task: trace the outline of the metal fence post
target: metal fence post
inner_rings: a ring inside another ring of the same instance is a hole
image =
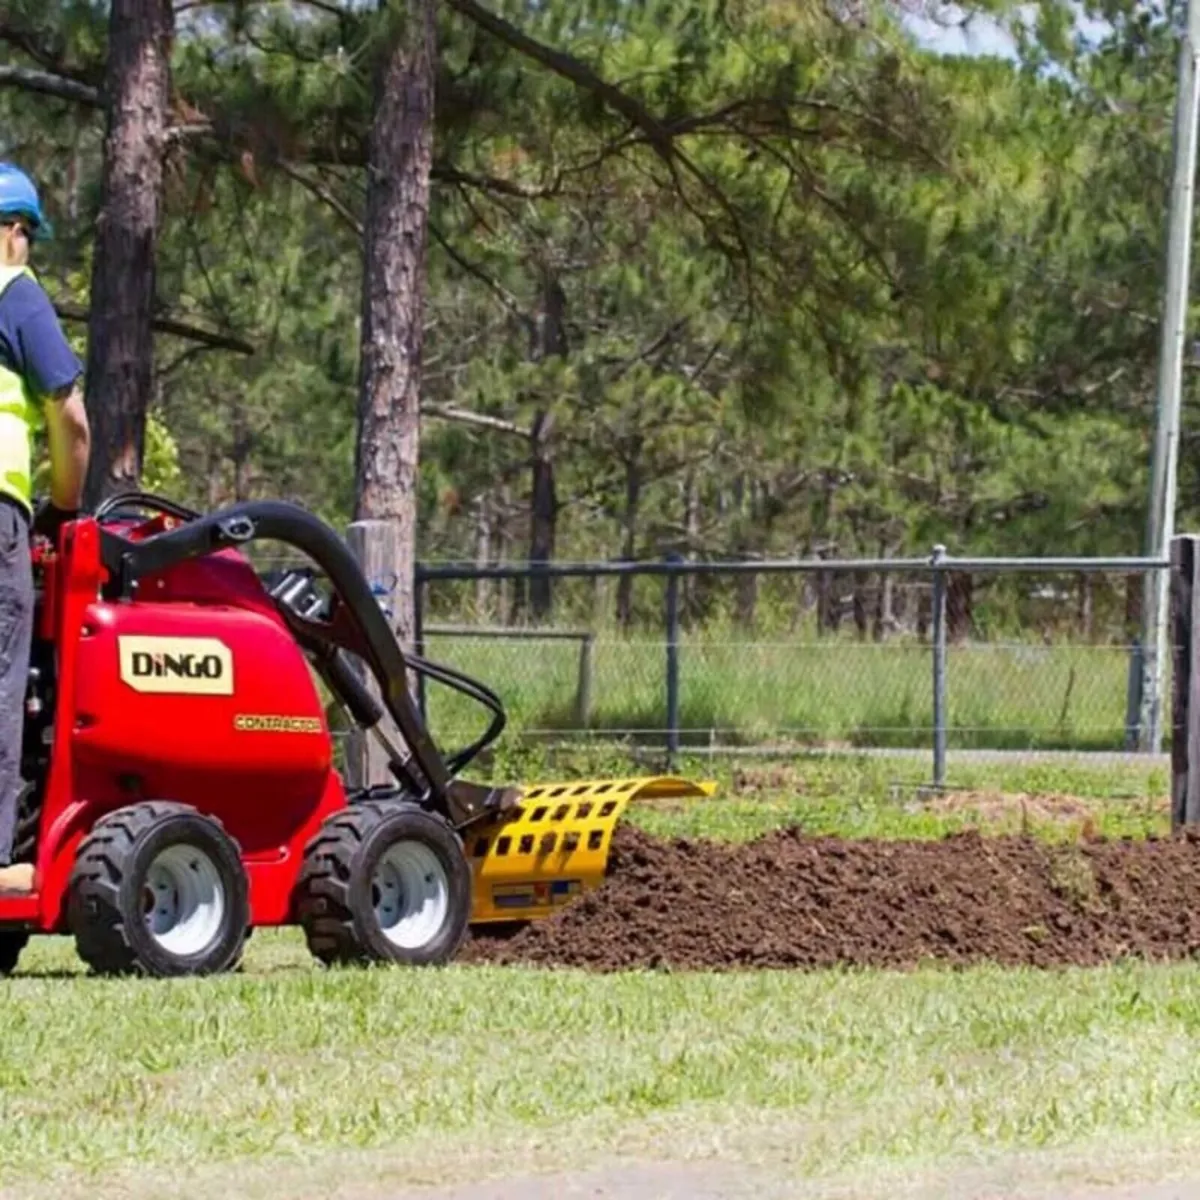
[[[1200,640],[1196,636],[1200,618],[1200,538],[1193,536],[1175,536],[1170,545],[1171,566],[1169,580],[1170,650],[1174,657],[1171,756],[1172,786],[1171,815],[1172,829],[1200,823],[1200,713]]]
[[[1200,0],[1184,5],[1186,26],[1179,40],[1172,171],[1157,378],[1157,412],[1147,524],[1147,553],[1167,558],[1174,532],[1183,365],[1188,324],[1191,256],[1198,131],[1197,103],[1200,90]],[[1140,748],[1149,753],[1160,753],[1166,660],[1169,642],[1169,576],[1147,573],[1143,620],[1143,682],[1141,695]]]
[[[945,782],[946,731],[946,572],[939,567],[946,557],[944,544],[934,545],[931,563],[933,568],[932,581],[933,757],[933,787],[941,788]]]
[[[1127,681],[1125,730],[1124,748],[1128,752],[1137,751],[1140,733],[1141,691],[1143,667],[1141,642],[1139,637],[1135,636],[1131,645]]]
[[[667,746],[667,771],[673,770],[679,750],[679,708],[680,674],[679,651],[679,572],[672,569],[667,573],[665,595]],[[668,563],[675,564],[681,561],[679,554],[673,554],[668,557]]]

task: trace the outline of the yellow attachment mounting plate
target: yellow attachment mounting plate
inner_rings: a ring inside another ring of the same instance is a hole
[[[626,779],[578,780],[523,786],[519,804],[485,823],[464,829],[464,845],[473,873],[473,923],[534,920],[545,917],[603,882],[614,828],[631,800],[712,795],[717,785],[669,775]]]

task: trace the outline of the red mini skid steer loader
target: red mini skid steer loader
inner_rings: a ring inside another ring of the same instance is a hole
[[[14,861],[35,863],[35,893],[0,896],[0,973],[11,972],[32,933],[71,934],[82,959],[97,973],[200,974],[234,969],[252,927],[300,924],[312,954],[323,963],[440,964],[453,958],[470,924],[540,918],[602,881],[613,827],[635,795],[706,795],[710,786],[671,777],[495,787],[464,781],[458,772],[503,732],[505,715],[496,693],[459,672],[403,653],[357,562],[334,531],[302,508],[279,502],[246,502],[205,516],[146,493],[128,493],[61,527],[55,545],[33,545],[36,605]],[[477,742],[443,756],[411,701],[409,669],[466,693],[492,712],[491,724]],[[350,791],[343,786],[316,676],[359,726],[384,745],[395,783]],[[310,556],[317,568],[291,571],[267,586],[240,548],[257,538],[281,542]],[[382,704],[364,683],[351,655],[374,676]]]

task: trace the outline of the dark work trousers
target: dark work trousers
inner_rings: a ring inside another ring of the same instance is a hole
[[[12,501],[0,495],[0,866],[10,865],[18,797],[23,784],[20,774],[24,718],[34,603],[29,520],[25,510]]]

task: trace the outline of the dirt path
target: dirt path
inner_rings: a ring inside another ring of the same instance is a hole
[[[915,1183],[897,1190],[894,1182],[828,1185],[768,1176],[761,1172],[717,1164],[651,1164],[616,1167],[578,1174],[519,1178],[445,1189],[381,1193],[371,1200],[583,1200],[752,1200],[972,1200],[1154,1200],[1193,1200],[1200,1195],[1200,1177],[1171,1182],[1124,1183],[1110,1186],[1080,1184],[1068,1180],[1040,1183],[1010,1181],[1002,1172],[945,1178],[930,1184]]]
[[[568,1175],[528,1176],[446,1189],[411,1191],[394,1194],[385,1200],[561,1200],[620,1197],[626,1200],[748,1200],[752,1197],[770,1200],[791,1195],[777,1183],[773,1185],[759,1173],[737,1166],[719,1163],[656,1163],[616,1166]]]
[[[1106,1183],[1095,1178],[1105,1173],[1080,1161],[1014,1158],[1011,1163],[980,1169],[904,1173],[873,1181],[869,1177],[835,1182],[789,1179],[786,1170],[711,1162],[635,1163],[596,1168],[571,1175],[533,1175],[449,1188],[378,1193],[371,1200],[568,1200],[586,1197],[590,1200],[795,1200],[1193,1200],[1200,1195],[1200,1175],[1164,1180],[1159,1176],[1172,1173],[1168,1164],[1142,1163],[1142,1172],[1113,1167],[1114,1174],[1125,1177]]]
[[[135,1166],[96,1177],[66,1175],[54,1182],[9,1181],[0,1167],[0,1200],[175,1200],[184,1191],[193,1200],[380,1200],[729,1200],[1193,1200],[1200,1195],[1200,1144],[1186,1138],[1178,1147],[1146,1149],[1136,1141],[1053,1153],[1004,1155],[983,1166],[937,1163],[897,1166],[880,1173],[858,1167],[846,1177],[814,1180],[798,1179],[776,1145],[760,1154],[743,1146],[748,1162],[717,1158],[681,1159],[642,1156],[610,1160],[588,1156],[578,1170],[519,1168],[509,1155],[450,1153],[439,1170],[439,1151],[416,1158],[384,1151],[315,1153],[309,1162],[213,1164],[180,1172],[139,1172]],[[458,1182],[436,1185],[439,1176],[457,1178]]]

